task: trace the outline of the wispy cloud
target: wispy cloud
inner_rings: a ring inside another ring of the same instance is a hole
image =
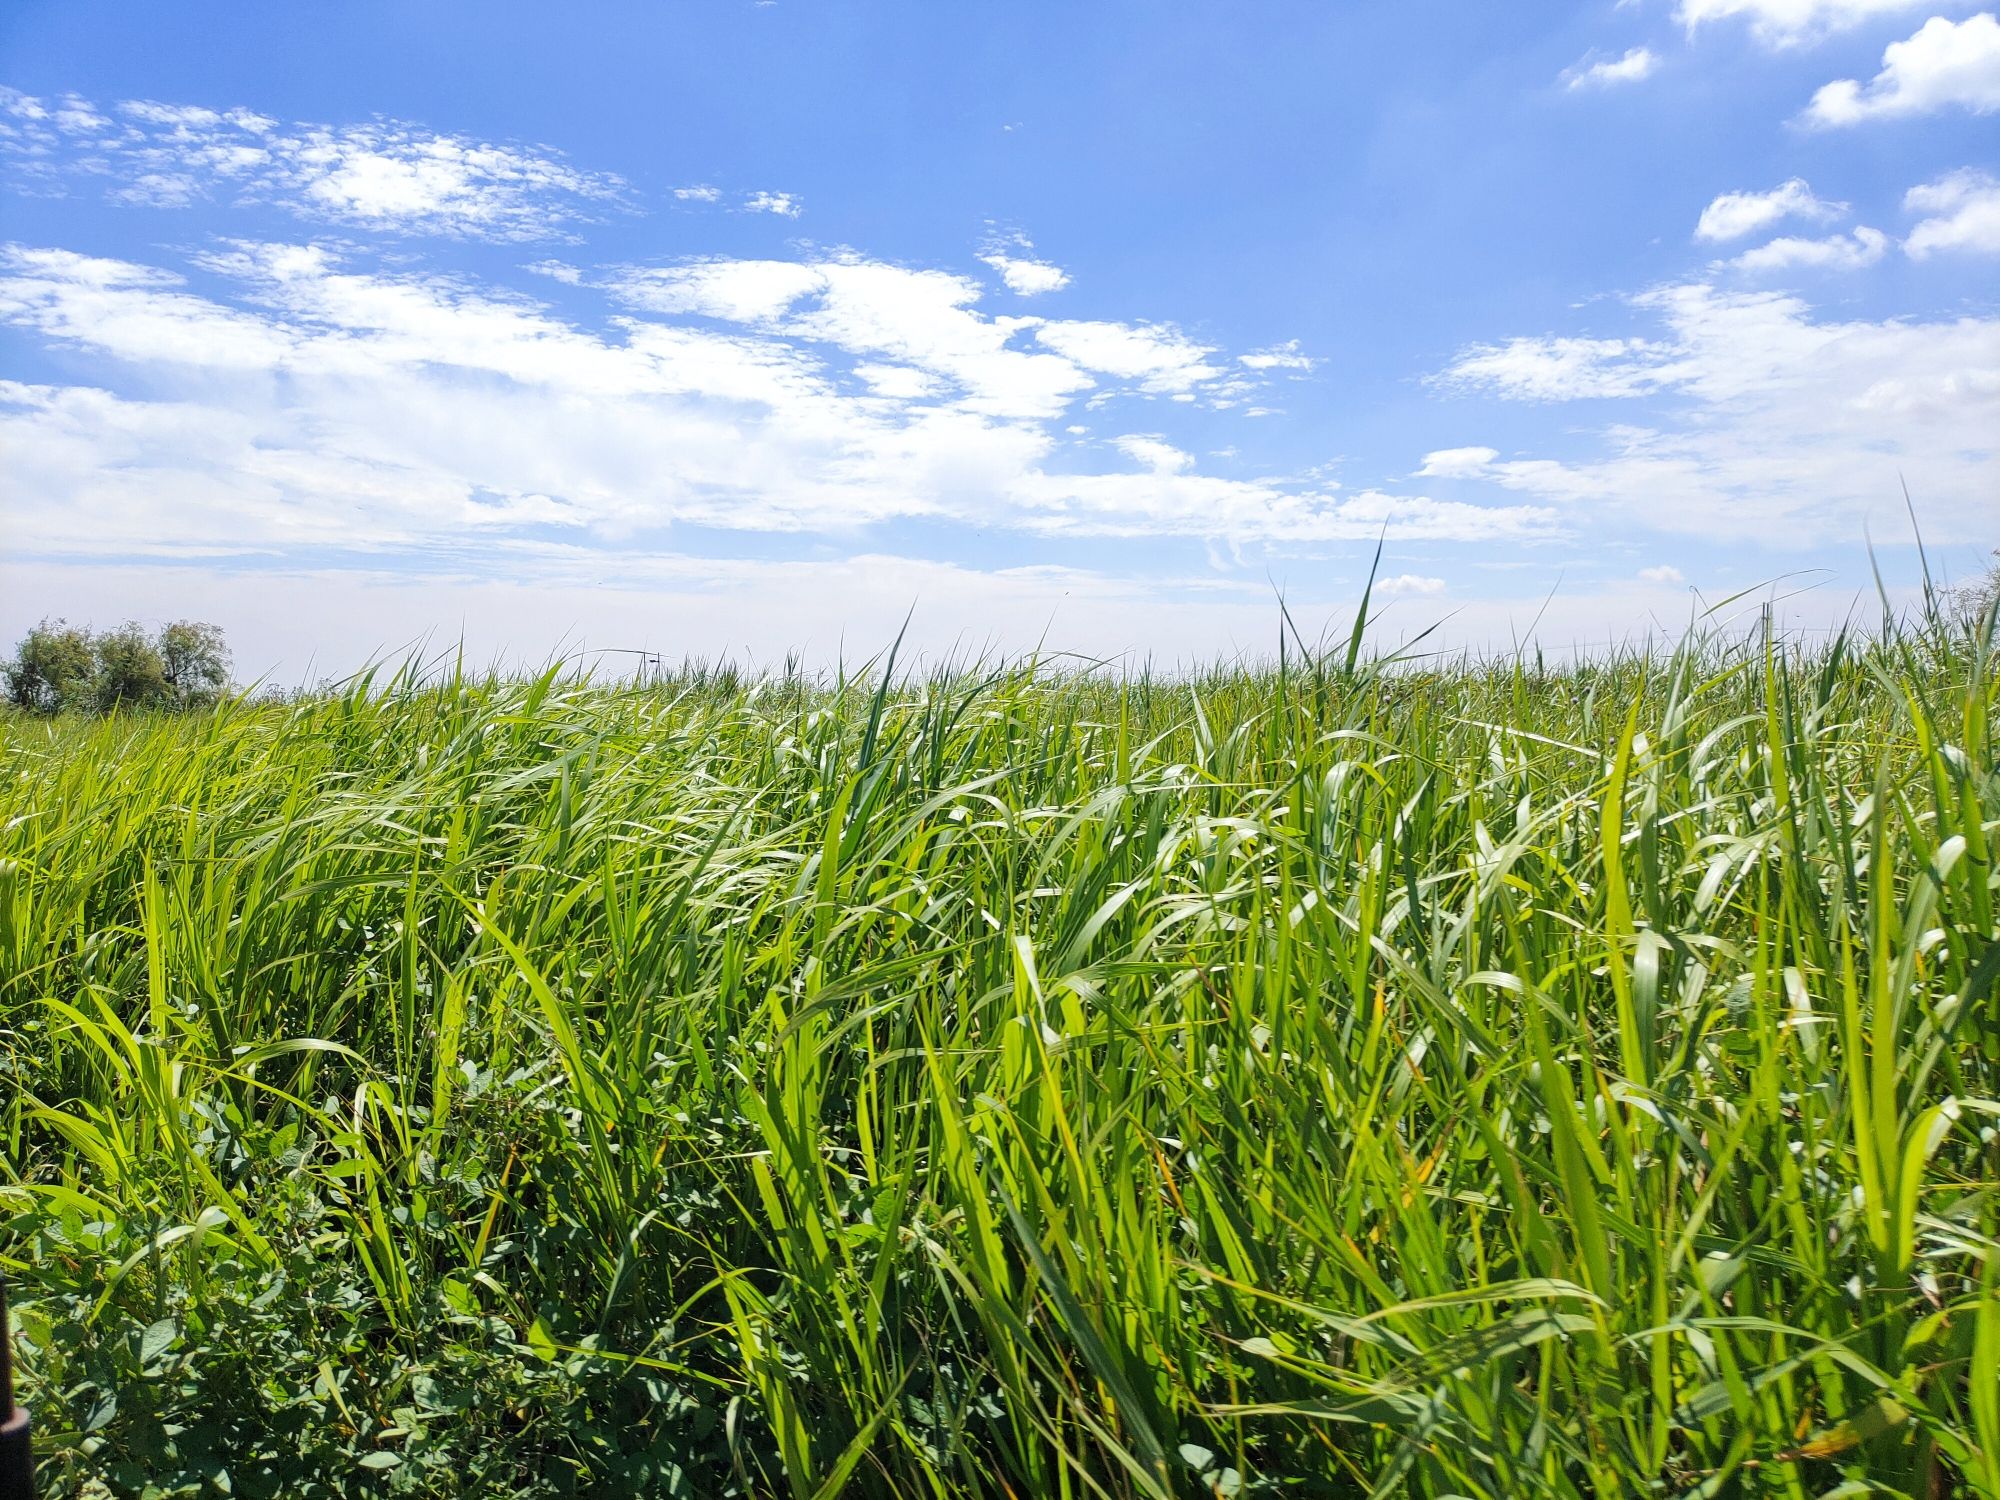
[[[1837,234],[1821,238],[1781,237],[1737,255],[1728,264],[1739,271],[1751,274],[1768,274],[1800,269],[1850,271],[1874,265],[1882,259],[1890,243],[1886,234],[1863,225],[1848,234]]]
[[[1115,446],[1149,471],[1162,474],[1183,472],[1191,469],[1195,461],[1191,455],[1177,448],[1158,435],[1125,435],[1113,440]]]
[[[705,183],[672,188],[672,195],[678,202],[715,203],[721,199],[721,189]]]
[[[1766,192],[1738,191],[1719,195],[1702,211],[1694,236],[1700,241],[1719,242],[1734,239],[1762,230],[1790,216],[1825,222],[1845,214],[1846,204],[1825,202],[1817,197],[1804,179],[1795,177]]]
[[[1569,90],[1614,86],[1642,81],[1657,71],[1662,59],[1646,46],[1635,46],[1617,58],[1601,58],[1593,52],[1563,72],[1560,79]]]
[[[1890,44],[1884,51],[1881,71],[1866,85],[1855,79],[1836,80],[1818,89],[1802,118],[1807,125],[1824,128],[1849,126],[1868,121],[1922,114],[1957,106],[1979,115],[2000,111],[2000,21],[1991,13],[1980,13],[1960,22],[1934,16],[1909,38]]]
[[[105,113],[77,98],[53,103],[0,88],[0,145],[25,173],[48,180],[103,178],[113,202],[172,209],[218,197],[276,202],[306,218],[377,231],[505,240],[557,239],[626,193],[616,175],[580,171],[546,148],[498,144],[392,121],[347,126],[287,125],[245,110],[223,110],[131,100]]]
[[[1261,372],[1280,370],[1303,374],[1311,372],[1319,362],[1305,353],[1299,340],[1292,339],[1280,344],[1257,350],[1238,356],[1238,363],[1250,369]]]
[[[1646,393],[1657,387],[1661,348],[1644,340],[1630,338],[1602,339],[1581,337],[1541,336],[1515,338],[1502,343],[1469,346],[1436,382],[1447,389],[1478,391],[1508,400],[1561,401],[1591,398],[1622,398]]]
[[[1680,0],[1675,15],[1690,32],[1705,24],[1729,18],[1746,19],[1757,41],[1772,47],[1793,47],[1853,28],[1874,17],[1911,10],[1924,0]]]

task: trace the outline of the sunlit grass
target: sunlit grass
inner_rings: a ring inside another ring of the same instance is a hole
[[[1013,667],[825,682],[691,672],[652,687],[406,673],[291,704],[232,704],[210,715],[0,725],[0,1214],[48,1483],[263,1493],[1015,1494],[1823,1495],[2000,1492],[2000,1129],[1994,676],[1983,633],[1933,619],[1897,634],[1803,647],[1752,637],[1545,670],[1532,661],[1371,664],[1356,649],[1165,680]]]

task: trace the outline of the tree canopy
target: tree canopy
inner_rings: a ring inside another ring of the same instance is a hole
[[[38,713],[129,707],[189,707],[213,702],[228,688],[230,655],[223,632],[213,624],[189,620],[175,621],[152,633],[135,621],[97,634],[59,619],[44,619],[24,636],[11,659],[0,664],[8,700],[19,708]]]

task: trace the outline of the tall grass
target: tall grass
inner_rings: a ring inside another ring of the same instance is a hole
[[[289,705],[230,705],[206,717],[5,724],[0,743],[0,1244],[55,1493],[595,1493],[908,1496],[2000,1494],[2000,942],[1991,843],[2000,832],[1991,633],[1930,622],[1872,639],[1719,641],[1547,670],[1526,661],[1372,665],[1357,651],[1170,678],[1053,673],[1035,664],[827,682],[690,672],[649,687],[404,672]]]

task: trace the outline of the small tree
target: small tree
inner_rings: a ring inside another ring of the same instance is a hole
[[[160,704],[168,698],[166,667],[161,652],[137,622],[132,622],[98,636],[95,641],[96,663],[95,699],[101,711],[121,706],[138,707]]]
[[[184,704],[212,703],[227,684],[230,656],[221,628],[211,624],[183,619],[163,627],[157,639],[157,649],[162,661],[167,688],[174,701]]]
[[[44,619],[21,640],[14,659],[3,666],[9,700],[30,711],[48,713],[89,705],[93,700],[97,663],[92,639],[84,629],[67,626],[62,619]]]

